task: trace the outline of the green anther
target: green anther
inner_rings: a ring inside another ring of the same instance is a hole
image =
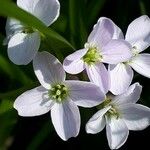
[[[57,90],[56,93],[56,95],[59,95],[57,96],[61,95],[61,91],[59,90]]]
[[[102,60],[102,56],[100,54],[97,49],[97,47],[92,47],[90,48],[89,48],[88,52],[86,54],[83,58],[84,62],[88,64],[89,65],[95,64],[96,63]]]
[[[110,104],[111,100],[111,98],[107,97],[106,97],[105,101],[99,105],[98,104],[97,109],[99,109],[99,110],[105,107],[106,107]]]
[[[110,96],[106,97],[105,101],[96,107],[100,110],[106,107],[111,106],[111,108],[107,111],[106,115],[109,117],[113,117],[112,116],[116,117],[117,120],[120,116],[118,109],[111,103],[112,101],[111,97]]]
[[[133,59],[137,56],[138,56],[139,52],[138,48],[135,46],[133,46],[131,52],[132,50],[132,55],[131,59],[126,62],[124,62],[125,66],[127,63],[127,65],[132,63]]]
[[[65,99],[66,101],[66,99],[68,95],[68,88],[63,84],[57,84],[53,86],[49,91],[49,97],[51,98],[58,103],[62,103]]]
[[[120,116],[120,115],[117,109],[112,105],[110,106],[112,106],[108,111],[106,114],[108,117],[112,117],[112,116],[116,117],[117,120]]]

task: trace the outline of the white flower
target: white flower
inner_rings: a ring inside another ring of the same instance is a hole
[[[117,149],[121,147],[126,141],[129,134],[129,130],[142,130],[149,126],[150,124],[150,108],[144,106],[139,104],[135,104],[138,100],[140,98],[141,90],[142,92],[142,88],[138,83],[134,83],[136,84],[131,85],[128,90],[124,93],[120,95],[112,97],[108,97],[104,103],[103,102],[104,107],[100,110],[90,119],[86,125],[86,129],[87,133],[95,134],[101,131],[102,131],[106,124],[106,130],[109,147],[112,149]]]
[[[31,62],[35,56],[40,46],[40,41],[41,41],[40,37],[40,33],[37,30],[22,24],[20,22],[13,19],[8,19],[6,25],[6,31],[7,37],[5,41],[5,43],[8,43],[8,55],[10,60],[14,63],[18,65],[25,65]],[[42,21],[46,26],[49,26],[50,25],[58,18],[60,9],[60,5],[58,1],[59,0],[17,0],[17,5],[21,8],[32,14]]]
[[[109,69],[111,80],[111,87],[110,91],[114,94],[117,95],[123,93],[128,88],[132,81],[133,77],[133,72],[132,68],[137,72],[142,75],[146,77],[150,78],[150,54],[145,53],[141,54],[140,53],[150,46],[150,19],[148,16],[144,15],[136,19],[128,26],[127,33],[126,32],[125,40],[131,44],[132,57],[128,61],[124,63],[120,63],[116,65],[109,65]],[[125,37],[122,36],[121,38],[122,32],[118,34],[120,35],[117,37],[117,33],[115,37],[121,39]]]
[[[14,107],[18,112],[20,116],[36,116],[44,114],[51,110],[51,114],[52,122],[58,135],[64,140],[66,140],[71,137],[75,137],[78,135],[80,127],[80,117],[79,110],[77,106],[88,107],[92,107],[97,105],[103,101],[105,96],[104,95],[97,86],[92,83],[88,82],[79,81],[71,80],[65,80],[66,76],[65,71],[64,71],[61,63],[52,55],[47,52],[42,52],[37,54],[33,61],[34,70],[37,77],[41,84],[41,86],[28,91],[19,96],[14,103]]]
[[[116,38],[116,32],[117,34],[121,33],[120,29],[109,19],[104,17],[101,17],[98,21],[96,25],[94,26],[93,30],[90,34],[84,48],[75,52],[72,54],[66,57],[63,64],[65,71],[71,74],[76,74],[82,72],[85,68],[91,82],[92,82],[101,87],[102,91],[105,93],[107,93],[109,89],[109,84],[110,80],[109,75],[105,66],[103,63],[112,64],[118,64],[116,63],[127,61],[132,55],[130,51],[130,44],[124,40],[121,39],[117,40],[112,38]]]

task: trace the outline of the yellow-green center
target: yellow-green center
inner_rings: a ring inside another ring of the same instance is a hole
[[[83,60],[83,61],[89,65],[92,65],[100,61],[101,61],[102,57],[100,54],[100,53],[97,48],[98,47],[91,47],[87,50],[89,51],[84,55]]]
[[[106,116],[110,118],[111,117],[115,117],[117,120],[120,116],[120,114],[118,110],[115,105],[111,103],[112,101],[111,97],[106,97],[105,101],[96,108],[100,109],[110,106],[112,107],[107,111],[105,115],[108,115]]]
[[[120,116],[120,115],[117,109],[114,105],[110,105],[111,107],[107,112],[107,114],[106,112],[107,117],[115,117],[117,120]]]
[[[66,99],[68,95],[68,88],[63,84],[57,84],[53,86],[52,87],[49,91],[49,97],[51,98],[58,103],[62,103],[65,99],[66,101]]]

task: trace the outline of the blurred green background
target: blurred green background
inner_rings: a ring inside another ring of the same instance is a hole
[[[39,84],[33,72],[32,65],[24,66],[17,66],[10,62],[7,56],[7,47],[2,45],[5,35],[5,26],[6,18],[2,17],[1,13],[0,20],[0,150],[42,150],[57,149],[59,148],[69,150],[83,149],[84,150],[97,149],[105,150],[109,149],[105,133],[105,130],[97,135],[89,135],[85,133],[85,124],[92,115],[97,111],[96,108],[90,109],[86,109],[80,108],[82,123],[80,134],[77,138],[72,138],[65,142],[58,137],[52,125],[49,113],[38,117],[25,118],[17,116],[17,112],[13,108],[13,103],[16,97],[28,89],[35,87]],[[92,29],[94,24],[97,22],[98,18],[103,16],[111,18],[123,31],[125,33],[129,23],[136,18],[146,13],[150,17],[150,0],[59,0],[61,4],[61,13],[59,18],[50,28],[54,30],[66,39],[77,49],[82,48],[86,40],[88,35]],[[149,143],[146,139],[150,139],[150,128],[146,129],[146,130],[138,132],[131,132],[127,142],[125,144],[121,149],[128,150],[128,149],[139,148],[142,144],[145,148],[143,150],[149,149]],[[63,43],[52,38],[47,38],[49,45],[42,45],[42,50],[50,51],[62,61],[67,55],[73,52],[73,49]],[[143,90],[140,103],[150,107],[150,80],[142,76],[135,74],[134,82],[139,81],[143,86]],[[0,11],[4,9],[4,5],[0,5]],[[9,0],[0,0],[0,1],[11,1]],[[149,52],[150,48],[145,51]],[[81,73],[78,77],[82,77]]]

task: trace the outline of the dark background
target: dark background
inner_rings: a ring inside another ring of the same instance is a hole
[[[2,114],[0,112],[0,150],[41,150],[58,149],[73,150],[80,149],[84,150],[98,149],[105,150],[109,149],[107,142],[106,135],[104,130],[98,134],[94,135],[86,134],[84,126],[90,117],[97,111],[96,108],[90,109],[86,109],[80,108],[82,123],[80,133],[77,138],[72,138],[65,142],[60,139],[57,135],[52,125],[49,113],[38,117],[27,118],[19,117],[16,112],[12,107],[13,102],[20,93],[20,90],[17,95],[12,95],[6,99],[2,99],[0,108],[1,108],[4,100],[8,100],[11,109]],[[61,14],[59,19],[50,27],[62,35],[76,47],[76,49],[82,48],[84,43],[85,43],[88,35],[91,31],[98,18],[104,16],[112,19],[123,31],[125,33],[129,23],[141,15],[146,14],[150,17],[150,0],[76,0],[72,8],[70,8],[74,13],[70,15],[69,4],[71,0],[60,0],[61,6]],[[30,83],[28,81],[23,83],[21,76],[20,70],[28,77],[29,81],[36,81],[35,75],[33,73],[31,64],[27,66],[15,66],[8,60],[6,51],[8,47],[0,46],[1,50],[1,54],[7,61],[14,72],[11,76],[4,71],[3,66],[0,65],[0,93],[3,93],[17,89]],[[139,149],[144,150],[150,149],[149,143],[150,135],[150,127],[142,131],[134,132],[130,131],[129,137],[127,141],[120,149],[121,150]],[[140,82],[141,85],[143,85],[143,90],[140,102],[145,105],[150,107],[150,80],[146,78],[135,73],[135,77],[133,82]],[[5,35],[5,23],[6,19],[1,17],[0,20],[0,24],[1,42]],[[74,30],[70,29],[70,19],[71,21],[74,16]],[[69,52],[64,51],[64,58]],[[81,19],[84,25],[82,27],[80,21]],[[149,48],[145,51],[149,52]]]

